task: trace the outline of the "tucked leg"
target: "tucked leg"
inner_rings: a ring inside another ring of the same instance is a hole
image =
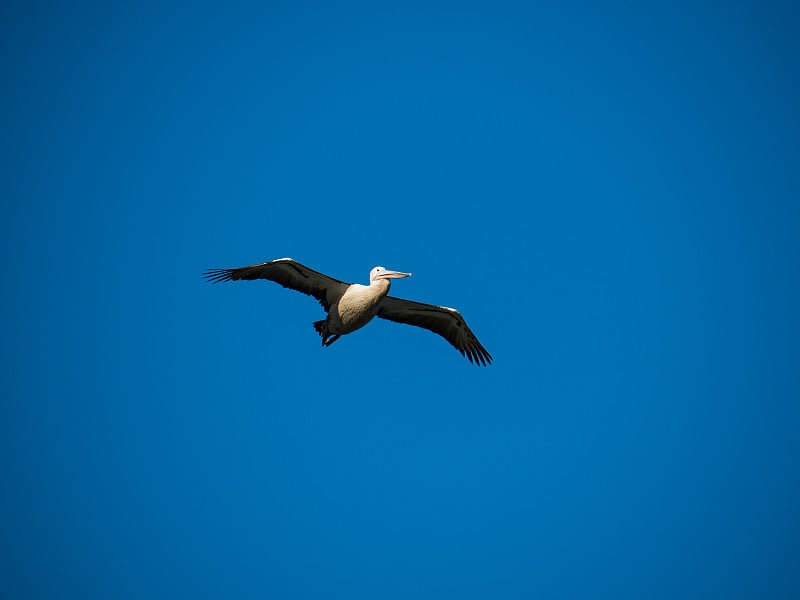
[[[328,339],[327,338],[323,339],[323,346],[329,346],[341,337],[341,335],[339,334],[335,334],[337,335],[334,335]]]

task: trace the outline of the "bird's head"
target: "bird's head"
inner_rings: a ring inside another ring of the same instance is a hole
[[[407,273],[390,270],[380,266],[375,266],[370,272],[370,283],[386,279],[404,278],[411,276],[411,273]]]

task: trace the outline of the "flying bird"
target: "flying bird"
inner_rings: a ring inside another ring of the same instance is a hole
[[[473,364],[488,365],[493,361],[488,351],[483,347],[458,311],[452,308],[421,303],[388,296],[391,279],[406,278],[412,274],[387,269],[381,266],[374,267],[370,272],[369,285],[346,283],[313,270],[290,258],[284,258],[238,268],[220,269],[210,269],[205,272],[205,280],[214,283],[226,281],[266,279],[313,297],[318,300],[327,313],[326,319],[312,323],[322,339],[322,347],[329,346],[342,336],[363,327],[375,317],[425,328],[443,337]]]

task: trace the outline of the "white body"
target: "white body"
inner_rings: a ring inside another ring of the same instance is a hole
[[[372,282],[369,286],[358,284],[351,284],[347,289],[338,302],[332,305],[327,320],[328,333],[340,335],[350,333],[362,327],[368,323],[376,316],[381,299],[389,293],[390,283],[387,279],[380,279]]]

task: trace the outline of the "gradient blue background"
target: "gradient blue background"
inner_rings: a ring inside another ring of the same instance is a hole
[[[800,17],[790,3],[413,3],[209,5],[11,3],[0,8],[3,294],[0,526],[0,596],[7,598],[800,598],[800,109]],[[375,264],[415,273],[392,287],[397,296],[459,307],[496,361],[489,369],[474,368],[442,340],[422,330],[379,321],[323,350],[310,324],[323,314],[315,301],[263,281],[210,286],[200,279],[205,267],[236,267],[286,255],[343,280],[364,282]]]

